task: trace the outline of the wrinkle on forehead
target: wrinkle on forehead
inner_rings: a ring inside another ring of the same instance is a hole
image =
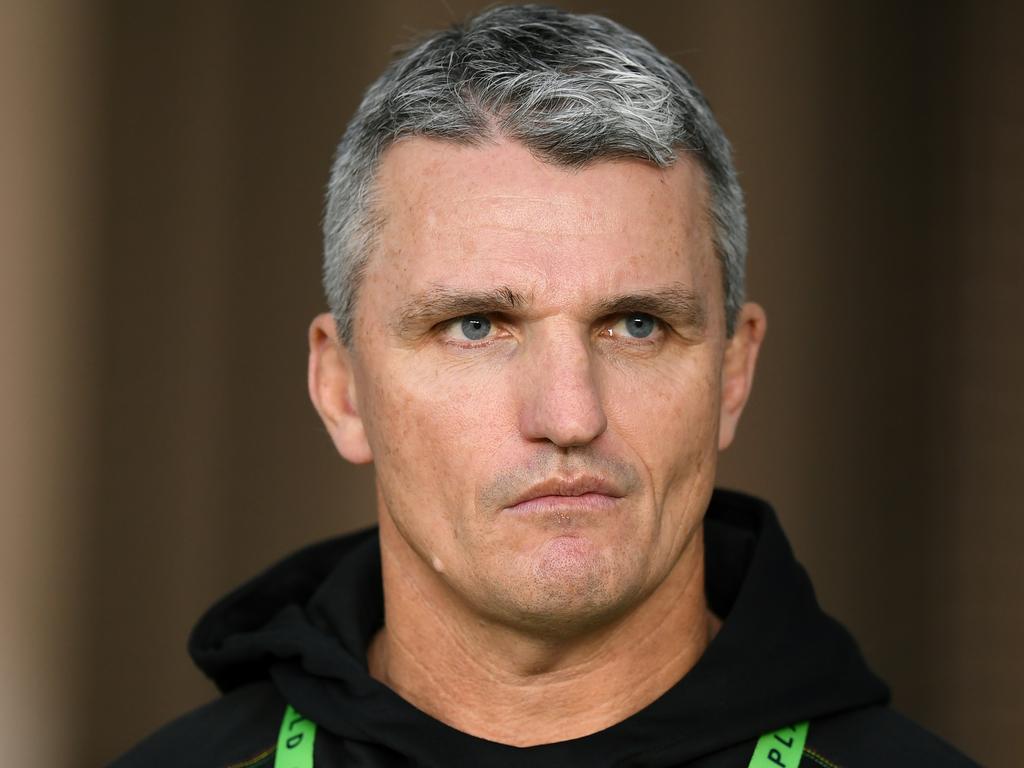
[[[380,167],[378,202],[387,216],[366,276],[381,283],[394,306],[402,304],[408,293],[436,285],[477,292],[503,285],[536,298],[532,310],[543,313],[624,293],[635,293],[672,280],[699,292],[714,290],[707,279],[716,267],[706,208],[706,181],[698,162],[683,156],[678,164],[664,170],[638,160],[601,160],[578,170],[540,162],[519,144],[466,148],[443,141],[416,139],[389,147]]]
[[[612,234],[623,231],[626,221],[619,211],[597,211],[595,206],[553,197],[506,195],[482,195],[454,199],[450,202],[460,213],[458,224],[460,228],[478,231],[499,231],[560,237],[569,236],[575,237]],[[428,209],[427,224],[436,224],[436,216]]]
[[[689,233],[695,227],[707,232],[706,179],[699,162],[683,154],[677,164],[664,169],[636,159],[599,160],[580,168],[568,168],[537,159],[524,147],[510,140],[482,148],[457,145],[441,140],[418,137],[389,146],[379,167],[377,182],[378,199],[396,229],[433,229],[438,226],[513,231],[529,234],[576,236],[610,234],[656,221],[664,226]],[[649,212],[637,222],[637,206]]]

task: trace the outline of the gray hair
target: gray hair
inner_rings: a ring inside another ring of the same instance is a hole
[[[395,60],[369,89],[339,144],[329,180],[324,221],[324,288],[342,340],[351,344],[356,297],[380,222],[374,199],[375,174],[382,152],[396,140],[409,136],[433,137],[476,146],[503,136],[519,142],[544,161],[576,168],[601,159],[638,158],[665,168],[675,163],[679,149],[697,156],[707,178],[714,248],[722,265],[727,334],[731,336],[743,300],[747,226],[742,193],[731,158],[731,148],[705,100],[686,71],[655,49],[648,41],[604,16],[578,15],[540,6],[495,7],[462,24],[429,36]]]

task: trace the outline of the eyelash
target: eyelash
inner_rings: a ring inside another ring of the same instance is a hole
[[[653,320],[655,327],[649,337],[630,337],[624,334],[618,337],[622,342],[636,346],[652,346],[660,341],[663,334],[671,327],[659,317],[643,312],[622,312],[611,316],[603,324],[599,336],[611,336],[611,328],[623,321],[633,317],[641,316]],[[495,330],[508,320],[499,313],[479,312],[481,313],[470,313],[454,317],[440,323],[435,327],[439,335],[443,337],[446,332],[465,319],[475,317],[487,318]],[[499,338],[492,334],[480,340],[445,338],[445,343],[464,349],[480,349],[497,342]]]
[[[482,312],[477,313],[470,313],[451,318],[436,325],[439,334],[443,337],[446,332],[462,321],[468,318],[478,317],[487,319],[491,324],[493,329],[501,325],[506,320],[501,314]],[[489,346],[498,340],[492,334],[483,339],[477,340],[449,338],[444,339],[445,343],[464,349],[478,349]]]
[[[660,340],[662,334],[668,330],[669,326],[662,320],[656,316],[643,312],[634,312],[623,313],[613,316],[613,322],[606,324],[608,331],[607,335],[611,335],[609,330],[623,321],[638,317],[648,318],[653,321],[655,327],[649,335],[649,337],[633,337],[627,335],[621,338],[631,344],[650,345],[655,343]]]

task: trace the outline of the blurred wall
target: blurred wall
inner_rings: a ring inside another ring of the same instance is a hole
[[[81,642],[93,628],[85,607],[90,595],[81,587],[86,568],[83,534],[91,519],[90,481],[95,474],[91,446],[95,432],[94,305],[100,287],[92,281],[95,208],[89,178],[97,145],[94,116],[97,88],[92,20],[57,0],[40,0],[28,4],[0,3],[0,740],[5,764],[27,766],[71,766],[86,722],[77,708],[85,671],[94,661],[84,654]]]
[[[2,743],[46,725],[46,748],[19,755],[18,765],[101,765],[173,715],[215,695],[184,655],[185,635],[198,614],[220,594],[303,542],[372,522],[372,476],[339,460],[306,399],[304,330],[323,305],[319,284],[321,194],[334,145],[362,93],[398,43],[480,6],[464,0],[369,3],[100,3],[90,9],[48,0],[12,7],[14,23],[0,25],[3,86],[2,266],[4,569],[3,635]],[[1024,475],[1024,349],[1018,328],[1024,188],[1021,11],[1009,2],[823,4],[809,0],[604,1],[563,6],[607,13],[644,34],[694,73],[735,145],[751,220],[750,294],[769,310],[769,333],[756,388],[737,443],[725,457],[721,482],[765,496],[776,505],[826,608],[853,628],[871,661],[895,688],[895,705],[988,765],[1010,765],[1023,749],[1024,613],[1018,558],[1024,538],[1016,480]]]

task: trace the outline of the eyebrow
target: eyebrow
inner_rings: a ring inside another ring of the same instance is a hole
[[[484,291],[467,291],[436,285],[414,296],[399,310],[394,326],[399,335],[405,337],[416,335],[422,329],[443,320],[464,315],[511,312],[527,305],[528,301],[524,295],[506,286]]]
[[[399,311],[393,325],[399,336],[412,337],[443,320],[471,314],[511,313],[527,306],[531,302],[525,295],[506,286],[480,291],[455,289],[435,284],[429,289],[413,296]],[[665,320],[678,327],[703,331],[706,327],[707,318],[704,301],[699,294],[680,282],[655,289],[618,295],[601,300],[591,308],[592,314],[602,317],[631,312],[650,314]]]
[[[651,290],[615,296],[597,303],[596,314],[603,316],[635,312],[653,315],[670,322],[673,326],[701,331],[706,328],[707,316],[705,305],[702,297],[690,288],[680,283]]]

